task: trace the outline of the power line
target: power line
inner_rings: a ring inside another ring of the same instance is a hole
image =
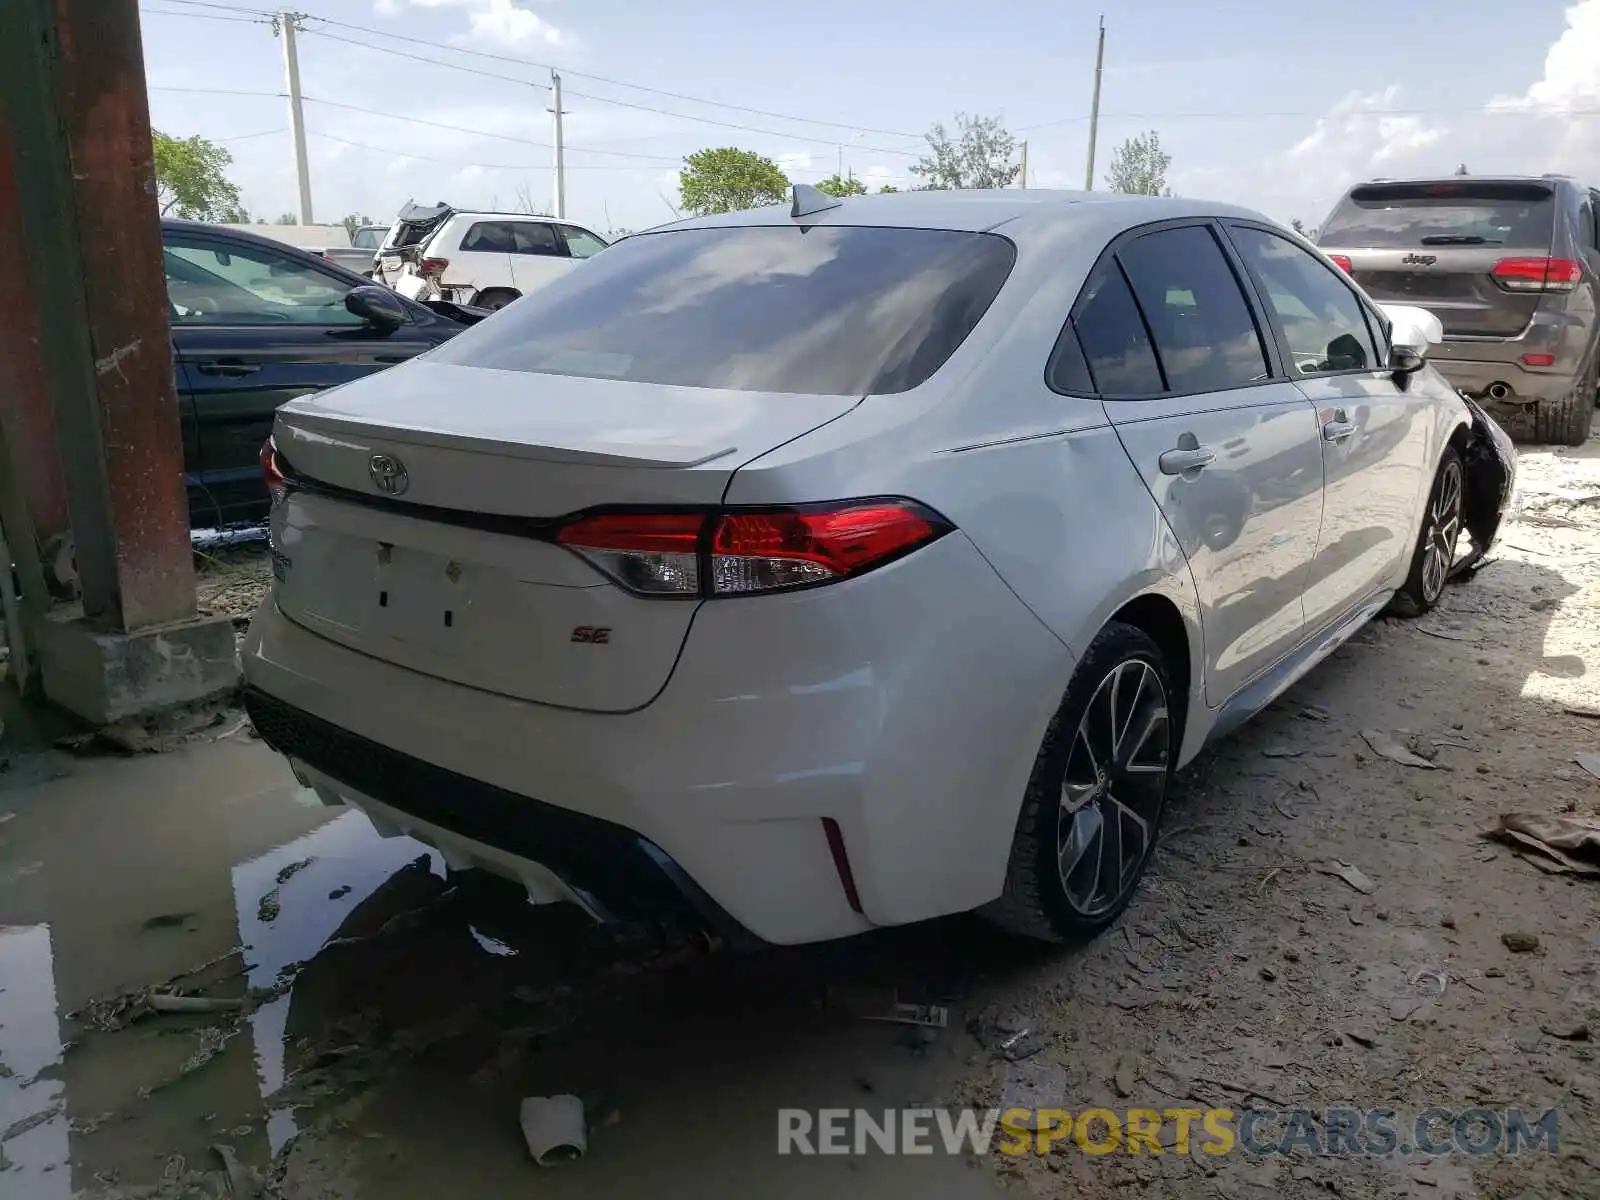
[[[219,13],[190,12],[140,7],[141,14],[147,16],[162,16],[256,25],[270,24],[270,19],[263,17],[255,17],[243,15],[226,15]]]
[[[374,145],[318,131],[310,130],[312,136],[358,148],[385,154],[398,158],[408,158],[450,166],[473,167],[489,170],[532,171],[544,172],[550,169],[549,164],[514,164],[474,162],[456,159],[439,158],[406,150],[398,150]],[[630,171],[640,171],[648,168],[613,164],[567,164],[567,169]]]
[[[186,7],[219,10],[226,12],[251,14],[260,17],[270,18],[276,14],[271,10],[255,8],[241,5],[217,3],[212,0],[165,0],[163,2],[180,5]]]
[[[1517,115],[1588,116],[1600,115],[1600,108],[1574,109],[1554,105],[1492,106],[1429,108],[1361,108],[1338,111],[1331,109],[1318,111],[1198,112],[1186,111],[1101,113],[1101,119],[1150,120],[1202,119],[1209,120],[1320,119],[1366,116],[1448,115]],[[1087,122],[1089,116],[1074,116],[1015,128],[1010,132],[1018,134],[1049,128]]]
[[[175,93],[273,98],[280,99],[285,98],[286,93],[254,90],[240,90],[197,87],[151,86],[146,90]]]
[[[282,133],[287,131],[285,127],[278,128],[245,134],[224,136],[208,139],[217,142],[226,142],[247,140]]]
[[[415,124],[461,133],[507,141],[542,149],[553,149],[551,145],[518,136],[460,126],[366,108],[341,102],[320,99],[308,95],[303,97],[305,102]],[[640,160],[677,163],[679,159],[662,156],[612,150],[586,149],[581,147],[569,146],[570,151]]]
[[[683,113],[614,98],[567,90],[567,96],[665,116],[675,119],[722,127],[795,141],[834,145],[838,139],[809,136],[786,131],[766,129],[694,114]],[[521,85],[549,90],[548,85],[433,58],[317,30],[306,30],[310,35],[441,67]],[[862,145],[856,148],[871,152],[916,157],[916,151]]]
[[[923,135],[901,131],[812,118],[719,101],[614,79],[586,72],[569,70],[529,59],[458,47],[453,47],[453,53],[545,70],[557,70],[566,75],[679,100],[771,118],[844,130],[919,140]],[[436,42],[306,13],[307,18],[330,26],[437,49]],[[199,2],[199,0],[168,0],[177,3]]]

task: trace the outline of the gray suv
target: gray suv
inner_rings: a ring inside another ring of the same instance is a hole
[[[1317,244],[1377,301],[1425,307],[1441,319],[1446,339],[1428,357],[1453,385],[1471,397],[1502,406],[1534,405],[1534,437],[1543,442],[1579,446],[1589,435],[1596,399],[1600,252],[1595,221],[1600,194],[1567,177],[1550,175],[1537,178],[1456,176],[1438,179],[1370,182],[1355,186],[1339,201],[1318,232]]]

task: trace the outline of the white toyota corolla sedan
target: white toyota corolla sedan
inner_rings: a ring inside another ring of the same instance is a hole
[[[1439,323],[1418,309],[1381,309],[1312,246],[1256,213],[1200,201],[1023,191],[907,193],[836,201],[799,187],[794,204],[689,221],[623,239],[586,265],[417,360],[283,407],[263,457],[273,503],[274,589],[253,621],[243,658],[253,723],[327,803],[360,807],[380,829],[437,845],[449,865],[515,877],[537,901],[574,900],[600,919],[690,918],[745,945],[810,942],[976,908],[1017,932],[1049,939],[1083,938],[1108,924],[1130,898],[1154,847],[1169,779],[1210,740],[1250,717],[1384,608],[1415,615],[1491,544],[1513,485],[1515,459],[1503,432],[1425,362]]]

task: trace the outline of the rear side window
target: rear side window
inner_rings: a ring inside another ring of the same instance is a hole
[[[517,239],[512,222],[487,221],[474,223],[462,238],[460,249],[464,252],[512,253],[516,250]]]
[[[1016,254],[1010,241],[992,234],[924,229],[787,225],[676,230],[632,236],[433,351],[430,360],[480,367],[706,388],[839,395],[901,392],[917,386],[939,369],[977,324],[1007,279]]]
[[[607,247],[607,243],[596,235],[578,227],[564,226],[560,231],[565,241],[569,255],[576,259],[587,258]]]
[[[1073,320],[1096,392],[1106,397],[1155,395],[1167,390],[1145,325],[1122,271],[1113,260],[1106,260],[1089,280]],[[1060,390],[1072,391],[1071,356],[1058,356],[1051,383]]]
[[[1255,275],[1287,338],[1298,376],[1376,369],[1381,363],[1367,322],[1366,309],[1342,278],[1307,251],[1285,238],[1254,228],[1239,226],[1230,229],[1239,252]]]
[[[1459,182],[1414,184],[1375,184],[1356,187],[1341,201],[1319,231],[1318,245],[1342,248],[1376,248],[1463,245],[1485,245],[1547,250],[1552,240],[1555,206],[1551,188],[1540,183]]]
[[[1247,386],[1270,377],[1263,342],[1233,270],[1209,228],[1192,226],[1161,230],[1138,237],[1116,251],[1150,331],[1170,391],[1183,393],[1224,390]]]

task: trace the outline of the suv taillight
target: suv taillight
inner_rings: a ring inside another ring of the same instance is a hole
[[[1575,260],[1557,258],[1521,257],[1498,260],[1492,268],[1491,274],[1498,284],[1506,290],[1524,292],[1571,292],[1582,279],[1581,265]]]
[[[270,436],[262,445],[259,456],[260,465],[272,506],[275,507],[283,501],[288,491],[288,484],[277,460],[274,441]]]
[[[1353,269],[1352,261],[1348,256],[1340,254],[1331,254],[1327,256],[1334,264],[1347,274],[1351,273]]]
[[[577,517],[558,531],[555,539],[631,591],[642,596],[696,598],[755,594],[815,586],[854,577],[932,542],[953,528],[946,520],[914,501],[889,497],[793,507],[733,509],[704,512],[604,512]]]
[[[435,279],[440,279],[449,265],[449,260],[442,258],[422,258],[418,268],[421,275]]]

